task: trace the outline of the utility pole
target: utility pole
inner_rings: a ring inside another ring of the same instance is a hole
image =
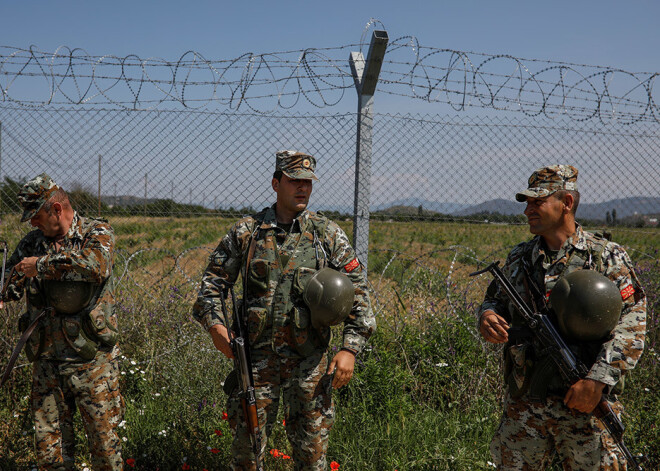
[[[361,52],[350,52],[349,61],[358,96],[358,109],[355,178],[355,188],[353,230],[353,244],[359,260],[367,271],[368,264],[369,236],[369,212],[373,122],[373,113],[374,95],[389,38],[387,32],[383,30],[374,30],[372,36],[366,62]]]
[[[1,168],[2,162],[2,123],[0,120],[0,185],[2,182],[2,166]],[[2,212],[2,194],[0,194],[0,215]]]
[[[145,173],[144,182],[144,206],[143,204],[144,211],[144,217],[148,216],[147,215],[147,189],[148,175],[149,174]]]
[[[101,215],[101,165],[102,157],[99,153],[98,158],[98,217],[102,216]]]

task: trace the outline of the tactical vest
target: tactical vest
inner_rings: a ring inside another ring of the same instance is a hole
[[[55,319],[45,319],[52,327],[61,326],[63,337],[70,348],[84,360],[92,360],[100,348],[111,348],[118,342],[119,333],[113,317],[114,294],[114,279],[112,275],[102,284],[79,281],[31,280],[28,284],[27,301],[34,311],[53,307]],[[44,350],[46,328],[42,324],[32,335],[25,347],[25,353],[30,361],[36,361]],[[83,239],[92,228],[94,219],[86,218],[82,220],[81,229]],[[19,321],[19,329],[23,332],[30,322],[30,317],[24,314]]]
[[[276,228],[262,223],[265,214],[260,213],[255,218],[253,233],[255,244],[253,256],[248,261],[246,253],[243,264],[248,263],[247,274],[246,322],[250,345],[254,347],[268,341],[274,349],[278,340],[274,332],[289,329],[292,346],[301,356],[307,356],[320,349],[325,349],[330,342],[331,334],[330,327],[318,330],[311,326],[311,314],[302,297],[307,280],[324,264],[328,248],[323,246],[324,237],[329,220],[320,213],[309,213],[299,232],[291,233],[279,249],[275,240]],[[264,338],[268,332],[271,338]]]
[[[527,327],[518,312],[514,309],[511,313],[512,319],[508,342],[505,349],[505,357],[504,372],[510,395],[515,398],[527,394],[530,399],[540,400],[551,394],[563,396],[569,387],[564,382],[553,360],[547,355],[540,354],[540,346],[536,344],[531,331]],[[596,234],[588,243],[586,250],[573,249],[563,269],[557,277],[546,284],[544,275],[545,270],[532,266],[533,243],[528,243],[524,249],[512,282],[515,286],[525,287],[521,277],[526,277],[524,265],[534,279],[528,281],[530,292],[523,288],[518,292],[527,303],[541,309],[549,293],[560,278],[576,270],[592,269],[602,273],[603,267],[602,253],[609,241]],[[579,360],[589,369],[595,362],[604,341],[591,342],[566,343]],[[623,377],[610,393],[617,394],[623,391]],[[550,310],[549,316],[555,324],[554,313]],[[536,294],[532,285],[538,287],[542,292]]]

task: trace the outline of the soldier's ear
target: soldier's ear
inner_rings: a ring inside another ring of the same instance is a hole
[[[272,187],[275,192],[277,192],[279,188],[279,183],[280,183],[278,179],[274,178],[273,178],[271,182]]]
[[[51,207],[51,209],[55,215],[59,216],[62,214],[63,210],[62,204],[59,202],[54,202]]]
[[[568,212],[572,212],[573,206],[575,201],[573,195],[569,193],[564,194],[564,199],[563,201],[564,205]]]

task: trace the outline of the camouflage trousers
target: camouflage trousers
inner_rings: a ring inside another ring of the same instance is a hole
[[[296,470],[322,471],[327,469],[326,456],[329,432],[334,422],[334,408],[332,400],[332,375],[327,375],[328,357],[327,352],[321,351],[305,358],[289,358],[277,355],[271,351],[257,351],[251,351],[255,389],[262,444],[261,455],[265,455],[267,438],[277,421],[280,393],[283,401],[286,434],[292,445],[292,456]],[[243,416],[240,400],[235,392],[229,397],[227,406],[230,423],[234,437],[232,448],[233,461],[232,470],[256,470],[250,437]]]
[[[123,417],[125,406],[119,390],[119,366],[112,354],[105,352],[98,352],[94,360],[84,363],[75,363],[46,360],[39,360],[34,363],[31,403],[34,418],[37,461],[40,470],[75,470],[74,450],[75,446],[74,415],[77,407],[80,412],[88,440],[91,456],[91,466],[94,471],[121,470],[123,466],[121,455],[121,442],[115,430]]]
[[[626,462],[615,443],[599,421],[593,415],[570,411],[563,403],[563,398],[558,396],[548,397],[545,401],[533,402],[522,399],[515,400],[506,395],[503,419],[490,445],[492,458],[498,469],[528,471],[545,469],[549,464],[556,451],[565,470],[582,471],[627,471]],[[621,403],[613,400],[610,404],[620,418],[623,409]]]

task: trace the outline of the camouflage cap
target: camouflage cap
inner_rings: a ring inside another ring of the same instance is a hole
[[[568,165],[553,165],[538,169],[529,177],[527,189],[516,194],[515,199],[520,202],[524,202],[528,197],[537,198],[542,198],[550,195],[559,190],[577,190],[577,181],[578,171],[574,166]]]
[[[312,156],[300,152],[289,150],[284,150],[276,152],[276,171],[281,171],[290,178],[297,179],[306,179],[319,180],[314,173],[316,165],[316,159]]]
[[[24,184],[18,194],[18,200],[24,210],[21,219],[22,223],[32,218],[60,187],[46,174],[43,173]]]

